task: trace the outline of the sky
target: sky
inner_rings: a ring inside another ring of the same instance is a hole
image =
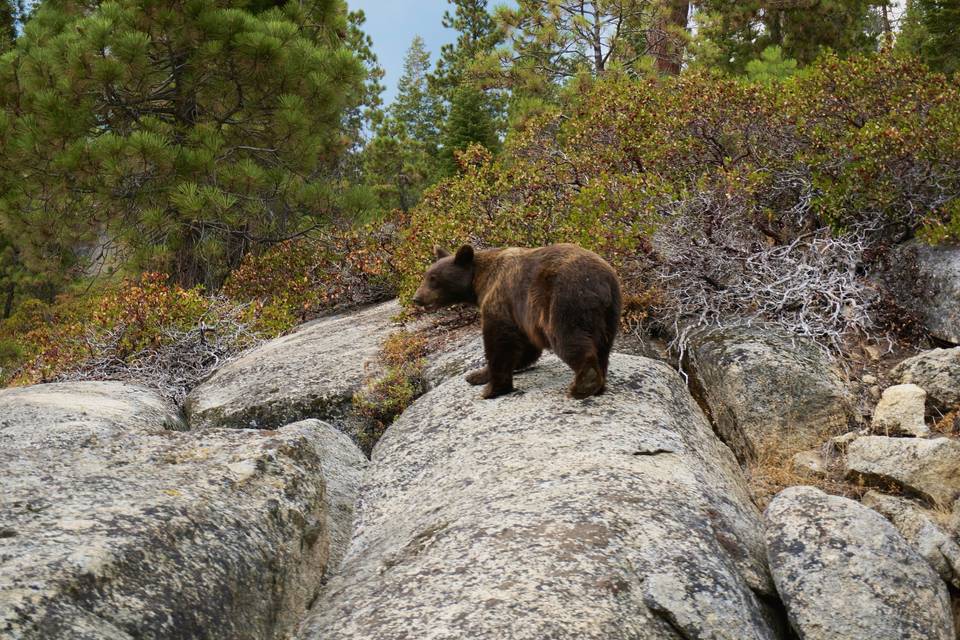
[[[386,74],[383,81],[385,88],[383,99],[385,104],[389,104],[395,96],[397,83],[402,73],[403,58],[414,37],[418,34],[424,39],[427,49],[431,54],[431,61],[435,63],[442,45],[456,40],[456,32],[442,26],[441,21],[444,11],[450,6],[446,0],[347,0],[350,10],[363,9],[367,19],[363,29],[373,38],[373,48]]]

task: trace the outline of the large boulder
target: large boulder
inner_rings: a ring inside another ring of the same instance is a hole
[[[935,515],[910,500],[869,490],[862,498],[862,503],[880,513],[890,521],[921,556],[925,559],[944,581],[949,583],[956,588],[960,588],[960,544],[937,523]]]
[[[926,351],[903,361],[891,372],[891,377],[902,383],[913,383],[926,391],[928,407],[937,411],[944,412],[960,406],[960,347],[949,349],[937,349]]]
[[[893,486],[923,498],[941,507],[949,509],[960,495],[960,442],[949,438],[924,439],[877,436],[865,436],[856,439],[848,445],[846,459],[847,472],[850,477],[880,487]]]
[[[304,325],[287,335],[268,342],[223,366],[189,394],[184,407],[192,427],[274,428],[307,418],[323,419],[351,431],[345,424],[350,421],[352,398],[376,363],[384,340],[395,330],[394,318],[401,309],[395,300],[359,311],[317,320]]]
[[[341,570],[328,584],[299,633],[301,639],[472,638],[561,639],[777,638],[777,620],[766,605],[774,591],[765,567],[759,515],[748,496],[735,457],[721,443],[675,371],[650,359],[614,354],[606,394],[580,402],[564,396],[572,373],[552,355],[514,381],[519,391],[489,402],[459,377],[447,381],[415,402],[388,430],[375,449],[361,495],[357,531]]]
[[[691,386],[709,410],[718,433],[743,463],[756,457],[759,448],[774,446],[807,449],[817,446],[829,435],[844,432],[856,419],[853,401],[837,369],[817,346],[803,339],[784,334],[774,329],[742,326],[704,328],[694,331],[689,339],[686,366],[691,379]]]
[[[285,638],[345,549],[364,458],[345,435],[320,422],[301,423],[270,432],[227,430],[188,432],[167,429],[180,423],[175,409],[145,390],[116,383],[81,382],[0,391],[0,469],[4,469],[0,505],[0,636],[22,640],[238,639]]]
[[[808,640],[955,640],[949,595],[945,584],[903,538],[893,525],[876,512],[852,500],[826,494],[812,487],[791,487],[777,495],[766,510],[768,557],[772,574],[791,623],[798,636]]]
[[[935,339],[956,345],[960,343],[960,247],[942,246],[932,246],[919,243],[914,245],[918,275],[918,280],[922,285],[922,292],[919,298],[917,308],[921,313],[928,331]]]

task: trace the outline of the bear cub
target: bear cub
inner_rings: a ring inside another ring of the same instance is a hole
[[[429,267],[413,299],[418,306],[433,308],[458,303],[477,304],[480,311],[486,366],[467,375],[466,380],[473,385],[485,384],[482,397],[493,398],[513,391],[513,372],[531,366],[545,349],[550,349],[575,372],[575,377],[568,394],[579,399],[602,393],[605,388],[609,356],[618,329],[621,311],[621,292],[618,278],[613,268],[597,254],[572,244],[556,244],[539,248],[507,248],[475,251],[469,244],[461,247],[454,256],[438,248],[435,262]]]

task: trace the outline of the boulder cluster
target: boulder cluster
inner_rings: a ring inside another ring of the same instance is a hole
[[[396,302],[310,323],[225,364],[176,407],[146,389],[115,382],[57,383],[0,391],[0,637],[16,639],[455,639],[704,639],[955,640],[960,573],[960,441],[949,420],[960,404],[960,347],[924,351],[873,377],[854,382],[817,346],[767,327],[729,326],[698,330],[680,366],[615,352],[606,394],[578,402],[565,396],[570,371],[552,355],[516,377],[517,392],[486,402],[461,376],[482,359],[482,345],[472,334],[431,355],[423,370],[425,392],[388,428],[367,459],[354,442],[362,421],[351,400],[376,367],[380,346],[395,329]],[[752,483],[777,450],[794,481],[761,498]],[[855,391],[874,387],[878,398],[865,416]]]

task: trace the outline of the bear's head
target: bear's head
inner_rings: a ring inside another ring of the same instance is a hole
[[[413,298],[414,305],[429,308],[434,308],[459,303],[476,301],[476,294],[473,287],[474,266],[474,249],[469,245],[463,245],[454,256],[441,249],[435,249],[435,261],[427,270],[421,283]]]

